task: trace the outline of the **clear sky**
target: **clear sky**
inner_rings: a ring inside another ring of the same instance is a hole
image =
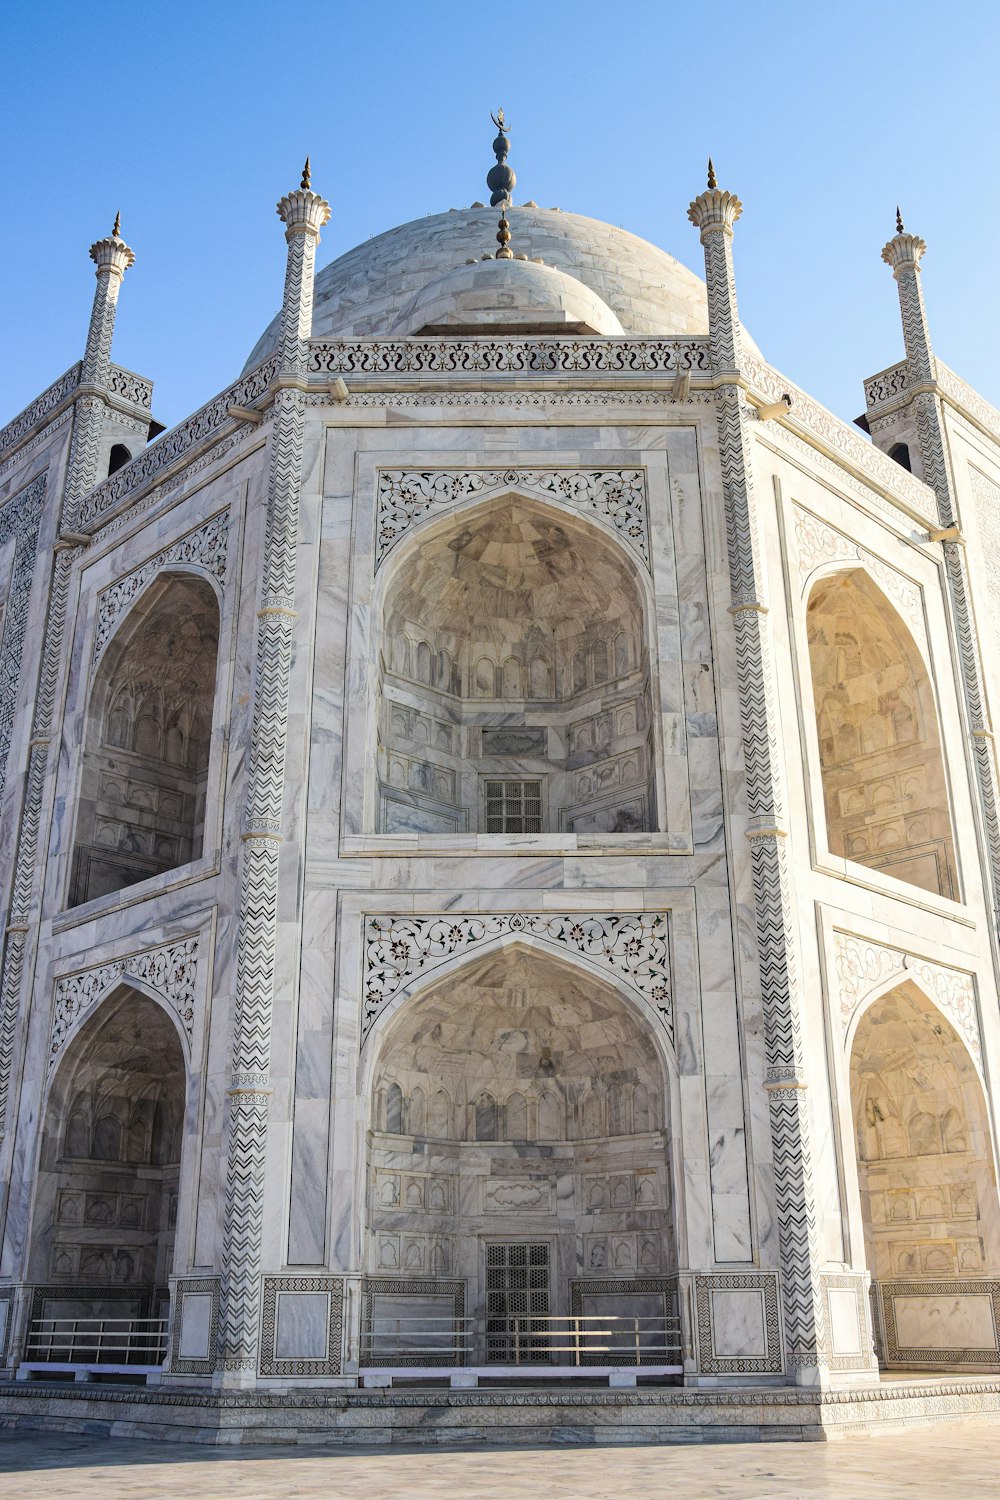
[[[908,227],[928,240],[924,284],[936,352],[1000,406],[1000,300],[997,296],[1000,6],[984,0],[753,4],[724,0],[436,0],[169,0],[103,6],[78,0],[7,0],[0,19],[4,274],[0,323],[0,423],[8,419],[82,354],[94,281],[87,246],[110,229],[117,208],[138,261],[124,281],[113,358],[155,380],[154,414],[172,425],[233,379],[280,300],[285,246],[273,206],[312,153],[314,186],[333,203],[319,264],[397,223],[483,198],[493,133],[488,112],[502,103],[511,124],[517,202],[530,198],[624,226],[702,271],[700,244],[685,215],[712,152],[721,182],[745,202],[735,247],[741,315],[769,359],[840,415],[852,419],[863,407],[861,381],[903,355],[894,284],[880,257],[899,200]]]

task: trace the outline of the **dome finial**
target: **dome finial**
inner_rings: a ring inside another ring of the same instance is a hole
[[[904,226],[899,206],[897,204],[896,209],[896,234],[904,234]]]
[[[311,172],[310,155],[306,156],[300,184],[300,190],[311,190]]]
[[[117,239],[121,238],[121,219],[120,210],[117,210],[115,218],[112,233],[112,238]]]
[[[503,109],[499,108],[496,114],[489,116],[499,132],[493,143],[493,149],[497,159],[496,165],[491,168],[487,176],[487,185],[491,191],[491,206],[512,203],[511,193],[516,183],[516,176],[513,170],[506,162],[510,144],[507,132],[509,128],[506,123]]]
[[[717,188],[717,179],[712,159],[710,156],[708,159],[707,184],[708,189],[713,190]]]

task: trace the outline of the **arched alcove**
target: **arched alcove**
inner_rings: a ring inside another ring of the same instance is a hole
[[[105,651],[92,687],[87,713],[70,898],[71,906],[197,859],[202,852],[206,791],[216,680],[219,625],[217,598],[208,582],[195,576],[167,575],[143,592]]]
[[[633,564],[622,548],[595,527],[539,504],[508,497],[457,513],[450,525],[412,542],[391,576],[383,601],[380,644],[378,831],[386,832],[573,833],[649,831],[656,828],[653,721],[645,612]]]
[[[831,852],[931,892],[958,899],[959,891],[945,769],[932,687],[921,654],[900,615],[863,570],[857,569],[822,578],[814,587],[808,601],[808,638],[829,846]]]
[[[494,950],[464,965],[403,1003],[387,1023],[374,1064],[369,1105],[366,1270],[379,1277],[461,1278],[466,1282],[469,1315],[495,1319],[517,1310],[515,1293],[532,1292],[531,1308],[539,1314],[564,1315],[572,1310],[573,1288],[595,1278],[620,1278],[624,1313],[662,1312],[662,1291],[646,1307],[639,1282],[676,1269],[669,1158],[669,1108],[665,1066],[650,1027],[614,988],[557,958],[517,945]],[[434,1308],[434,1292],[424,1285],[412,1307]],[[536,1257],[533,1268],[517,1259],[529,1242]]]
[[[1000,1276],[1000,1213],[985,1097],[974,1063],[957,1031],[914,983],[906,981],[874,1001],[858,1023],[851,1050],[850,1087],[867,1264],[874,1282],[881,1288],[894,1321],[893,1347],[941,1351],[940,1363],[949,1363],[949,1350],[964,1364],[985,1348],[996,1348],[992,1333],[984,1345],[985,1324],[977,1335],[976,1322],[984,1310],[975,1296],[974,1278]],[[986,1298],[986,1324],[994,1326]],[[913,1294],[907,1296],[907,1281],[916,1283]]]
[[[45,1108],[33,1219],[29,1274],[32,1280],[66,1287],[49,1295],[45,1317],[128,1316],[121,1289],[104,1299],[101,1289],[126,1288],[135,1301],[134,1312],[144,1316],[153,1306],[155,1289],[165,1290],[172,1263],[186,1091],[186,1064],[176,1028],[160,1005],[128,986],[103,1000],[69,1043],[57,1069]]]

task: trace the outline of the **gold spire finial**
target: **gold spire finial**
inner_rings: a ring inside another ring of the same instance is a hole
[[[112,232],[112,237],[116,239],[120,238],[121,220],[120,209],[116,213],[114,224]]]
[[[899,206],[897,204],[896,211],[896,230],[897,234],[904,234],[904,226]]]
[[[506,216],[506,202],[503,206],[496,237],[498,243],[500,247],[496,254],[496,259],[513,259],[513,253],[509,246],[511,235],[509,222]]]
[[[304,166],[300,186],[300,190],[311,190],[311,173],[310,156],[307,155]]]
[[[712,158],[708,157],[708,162],[707,185],[708,189],[713,190],[717,188],[717,180]]]

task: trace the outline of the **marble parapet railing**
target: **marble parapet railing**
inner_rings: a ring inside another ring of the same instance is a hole
[[[141,408],[146,412],[151,411],[153,383],[131,371],[113,364],[110,369],[109,390],[116,396],[130,404]]]
[[[80,383],[81,363],[77,362],[0,430],[0,458],[16,449],[60,410],[74,394]],[[109,387],[111,394],[127,405],[139,408],[145,413],[151,412],[153,383],[134,373],[116,365],[111,365]]]
[[[310,374],[370,376],[472,375],[477,376],[522,374],[534,376],[633,375],[696,373],[712,374],[708,338],[663,339],[655,338],[532,339],[523,338],[436,338],[315,340],[311,343],[307,369]]]
[[[937,504],[934,493],[928,485],[907,471],[861,435],[854,426],[838,418],[791,381],[756,356],[745,353],[741,356],[741,369],[752,389],[770,402],[780,401],[786,394],[793,397],[787,420],[790,427],[813,437],[839,461],[861,476],[866,482],[909,515],[918,516],[929,524],[936,524]]]
[[[908,366],[905,360],[868,378],[864,382],[866,409],[869,414],[879,408],[893,404],[905,396],[908,389]]]
[[[936,360],[938,386],[943,396],[997,443],[1000,443],[1000,411],[989,403],[940,360]]]
[[[0,430],[0,457],[16,448],[57,411],[78,386],[82,362],[77,362]]]
[[[84,529],[102,520],[199,448],[233,425],[230,408],[249,406],[268,392],[278,367],[278,356],[274,354],[231,385],[188,418],[169,430],[83,498],[79,523]]]

